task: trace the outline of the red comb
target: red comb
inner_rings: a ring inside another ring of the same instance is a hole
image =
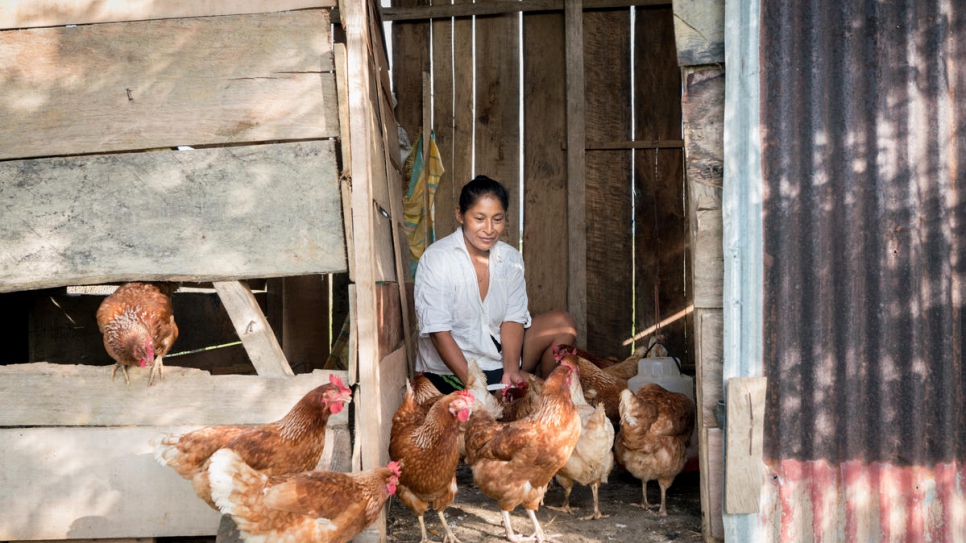
[[[455,392],[456,395],[468,397],[470,399],[475,400],[475,396],[470,391],[466,390],[460,390]]]
[[[339,388],[341,392],[351,392],[344,384],[340,377],[333,372],[330,376],[330,382]]]
[[[399,461],[391,461],[386,467],[397,477],[401,477],[401,467]]]

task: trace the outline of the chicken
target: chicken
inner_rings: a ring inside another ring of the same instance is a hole
[[[609,374],[629,380],[638,374],[639,362],[645,356],[649,358],[667,357],[668,353],[661,340],[652,336],[647,346],[642,346],[636,349],[634,353],[623,361],[603,368]]]
[[[510,422],[524,418],[534,410],[543,389],[543,380],[533,374],[528,374],[527,380],[515,386],[504,389],[502,396],[503,412],[502,417],[496,419],[502,422]]]
[[[503,413],[503,406],[500,402],[487,388],[487,380],[485,375],[478,365],[474,358],[467,361],[467,379],[465,385],[466,390],[472,392],[477,402],[475,409],[482,409],[486,411],[489,416],[495,419],[499,419]]]
[[[457,490],[456,469],[460,459],[459,439],[461,422],[466,422],[472,412],[475,399],[473,394],[467,391],[458,391],[439,398],[427,410],[416,403],[413,390],[407,383],[407,392],[392,421],[389,449],[390,458],[405,466],[405,472],[399,479],[398,498],[418,518],[422,536],[421,543],[429,542],[423,516],[431,503],[437,513],[446,533],[443,543],[455,543],[459,541],[449,527],[442,511],[451,504]]]
[[[426,407],[443,395],[429,379],[420,373],[413,379],[412,386],[415,402],[419,405]]]
[[[251,426],[209,426],[181,435],[160,435],[155,450],[156,459],[163,466],[170,466],[184,478],[190,480],[195,493],[213,508],[218,509],[212,498],[208,475],[208,464],[214,452],[222,448],[232,448],[252,468],[273,475],[307,471],[316,467],[325,445],[325,430],[330,414],[338,414],[351,399],[351,392],[337,375],[331,374],[329,383],[312,389],[281,419],[273,423]]]
[[[222,514],[230,515],[237,525],[241,539],[247,543],[285,543],[294,542],[343,543],[355,536],[377,519],[387,499],[395,492],[401,469],[397,462],[390,462],[387,467],[355,473],[344,473],[321,470],[279,475],[270,475],[249,466],[235,450],[221,449],[212,455],[209,468],[212,496]]]
[[[163,356],[168,353],[178,336],[178,329],[173,314],[170,297],[176,287],[172,284],[131,282],[120,286],[100,304],[96,314],[96,318],[106,351],[116,361],[111,374],[113,379],[118,368],[122,369],[126,383],[130,384],[127,366],[151,366],[149,386],[153,383],[156,373],[163,381]]]
[[[581,425],[580,437],[574,450],[567,462],[556,474],[556,481],[564,488],[565,494],[562,506],[550,508],[573,514],[568,504],[574,481],[591,488],[594,502],[594,513],[581,518],[581,520],[606,518],[610,515],[602,515],[599,508],[598,491],[600,484],[606,483],[614,464],[612,448],[614,443],[615,432],[613,424],[607,417],[602,403],[593,408],[585,401],[579,379],[573,379],[570,388],[571,398],[580,415]]]
[[[616,459],[623,464],[629,472],[642,481],[643,500],[639,506],[646,509],[651,507],[647,500],[646,482],[657,479],[661,489],[661,502],[659,512],[661,516],[667,516],[665,500],[666,491],[678,473],[682,471],[687,459],[686,450],[689,444],[695,421],[695,405],[685,394],[668,391],[653,382],[640,387],[635,394],[626,389],[621,395],[620,410],[621,420],[620,429],[615,441]]]
[[[488,496],[497,500],[502,513],[507,538],[514,543],[524,540],[512,529],[509,512],[521,503],[527,511],[535,530],[534,537],[538,542],[547,540],[535,514],[552,477],[567,461],[574,449],[580,436],[580,416],[570,397],[570,380],[578,378],[573,374],[575,360],[568,356],[547,378],[535,410],[528,417],[509,423],[496,422],[485,412],[475,411],[470,418],[466,430],[467,462],[471,467],[475,484]]]
[[[617,425],[620,420],[620,396],[622,391],[626,389],[628,380],[608,373],[600,368],[589,359],[578,354],[578,350],[574,347],[563,345],[558,349],[555,345],[555,356],[558,360],[567,355],[574,356],[577,362],[579,376],[585,399],[592,406],[603,404],[608,418]]]

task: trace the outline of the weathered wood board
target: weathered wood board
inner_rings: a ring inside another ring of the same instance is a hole
[[[675,41],[677,45],[678,65],[683,66],[724,64],[724,0],[673,0]]]
[[[25,160],[0,163],[0,292],[77,284],[159,279],[193,281],[296,275],[345,271],[346,263],[336,160],[333,140],[230,148]]]
[[[587,349],[600,356],[614,356],[622,359],[630,354],[631,348],[621,344],[629,335],[632,314],[633,272],[631,220],[631,150],[586,151],[586,179],[587,329],[577,331],[587,336]],[[630,75],[630,9],[607,11],[589,11],[584,13],[584,63],[586,90],[586,136],[588,141],[603,141],[630,133],[631,124]]]
[[[212,377],[203,371],[168,367],[164,382],[147,387],[147,371],[131,370],[131,384],[110,380],[110,368],[37,364],[0,366],[0,508],[0,540],[212,535],[216,532],[220,516],[195,496],[188,482],[155,461],[151,441],[163,433],[184,433],[200,426],[220,424],[259,424],[279,419],[310,389],[328,382],[330,372],[319,371],[290,378],[273,379],[251,376]],[[326,436],[326,450],[319,462],[323,467],[348,468],[348,409],[330,418]]]
[[[725,487],[724,512],[728,514],[759,513],[760,499],[764,468],[763,451],[763,438],[767,377],[736,377],[728,380],[726,400],[727,406],[725,440]]]
[[[249,356],[259,375],[273,377],[290,376],[294,374],[270,325],[247,284],[240,281],[214,282],[215,288],[231,319],[237,335],[243,343]]]
[[[335,137],[340,133],[327,9],[298,12],[182,19],[23,30],[0,31],[0,113],[6,122],[0,124],[0,159],[216,144]]]
[[[568,239],[563,233],[567,231],[567,157],[562,145],[567,130],[566,113],[566,87],[560,83],[566,80],[564,29],[564,16],[561,12],[523,15],[524,89],[524,213],[523,252],[530,309],[534,315],[553,309],[567,310],[567,285]]]
[[[121,375],[111,381],[111,366],[59,365],[40,362],[0,366],[0,427],[27,426],[160,426],[183,425],[256,424],[277,420],[311,389],[329,382],[329,375],[334,373],[346,381],[346,372],[320,370],[287,378],[235,375],[212,376],[205,371],[166,365],[164,381],[147,387],[149,369],[133,368],[129,370],[131,385],[126,385]],[[329,420],[335,426],[347,424],[346,410]]]
[[[5,0],[0,15],[0,29],[19,28],[128,21],[166,18],[197,17],[284,11],[320,7],[332,7],[337,5],[337,0],[167,0],[161,3],[154,0]]]

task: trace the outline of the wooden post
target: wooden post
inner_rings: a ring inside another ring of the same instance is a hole
[[[294,375],[276,338],[248,285],[239,281],[217,281],[213,284],[232,321],[234,327],[259,375],[264,376],[290,376]]]
[[[735,377],[727,381],[727,408],[725,440],[725,513],[730,514],[759,513],[763,471],[763,438],[766,385],[768,380],[764,377]]]
[[[568,310],[575,319],[578,332],[577,342],[579,347],[586,347],[586,253],[585,197],[586,193],[585,174],[585,126],[584,109],[583,0],[573,0],[565,3],[567,135],[567,183],[568,195],[567,216],[569,247],[568,270]]]

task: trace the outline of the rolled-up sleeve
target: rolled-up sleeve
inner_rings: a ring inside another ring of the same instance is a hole
[[[507,264],[507,305],[505,321],[522,323],[525,327],[529,327],[531,323],[531,316],[528,310],[528,299],[526,291],[525,277],[523,260],[518,253],[511,253],[513,256]]]
[[[453,317],[452,313],[451,294],[452,287],[445,269],[447,262],[443,259],[437,258],[438,255],[427,252],[420,260],[416,272],[414,284],[414,301],[417,317],[420,337],[428,337],[430,333],[452,330]]]

